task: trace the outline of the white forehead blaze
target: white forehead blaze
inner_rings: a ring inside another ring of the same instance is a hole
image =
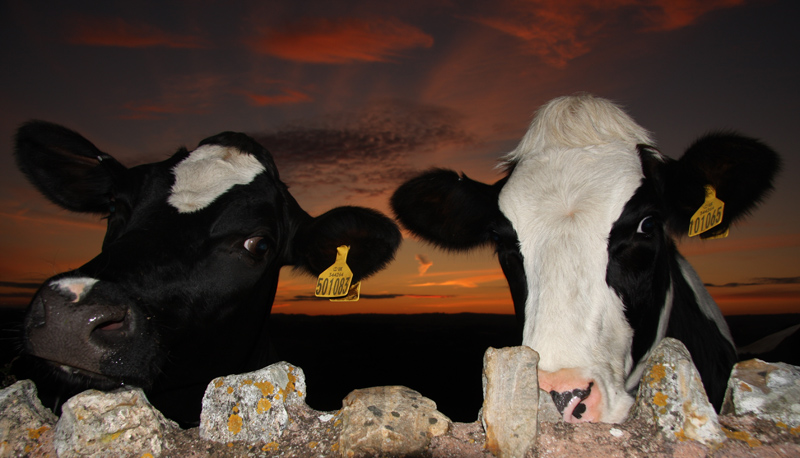
[[[640,160],[634,145],[617,143],[578,148],[552,148],[519,161],[499,197],[500,209],[512,224],[518,235],[529,292],[526,304],[523,342],[540,353],[540,369],[550,371],[566,368],[591,367],[601,360],[617,365],[618,377],[627,370],[624,355],[629,352],[631,332],[625,318],[621,300],[605,281],[608,262],[608,237],[613,224],[619,217],[625,205],[639,186],[643,177]]]
[[[63,278],[50,283],[51,288],[67,293],[72,293],[75,297],[74,302],[79,302],[91,289],[98,281],[97,279],[86,277],[70,277],[68,278]]]
[[[247,184],[253,181],[258,175],[266,170],[263,164],[255,157],[236,148],[217,145],[203,145],[190,153],[187,157],[173,168],[175,180],[167,203],[177,209],[179,213],[190,213],[205,208],[234,186]]]

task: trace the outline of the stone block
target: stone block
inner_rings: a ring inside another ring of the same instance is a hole
[[[698,372],[686,347],[678,340],[671,338],[665,338],[658,345],[647,360],[644,375],[640,383],[633,417],[654,423],[665,439],[673,441],[690,439],[712,447],[723,442],[726,437],[720,426],[717,415],[706,394]]]
[[[794,429],[800,427],[800,367],[782,363],[770,363],[757,359],[754,359],[738,363],[734,368],[727,389],[722,409],[722,413],[726,415],[738,415],[753,414],[761,418],[765,418]]]
[[[69,399],[62,407],[62,414],[55,428],[54,437],[54,446],[59,458],[80,457],[134,456],[143,456],[149,454],[155,457],[159,456],[165,447],[164,435],[171,428],[178,428],[177,424],[167,419],[150,404],[142,390],[138,388],[123,388],[110,392],[88,390]]]
[[[50,410],[43,407],[37,396],[37,391],[33,382],[29,380],[21,380],[0,391],[0,457],[22,456],[32,452],[40,446],[38,440],[45,432],[49,431],[55,426],[57,418]]]
[[[352,391],[343,401],[343,407],[339,414],[342,421],[342,429],[339,449],[345,458],[363,458],[379,456],[416,456],[427,448],[432,438],[448,433],[451,426],[450,419],[436,410],[436,404],[416,391],[400,386],[385,386]]]
[[[490,348],[485,352],[483,379],[484,400],[481,418],[486,434],[486,449],[499,458],[522,458],[535,445],[537,434],[537,422],[539,399],[538,375],[537,370],[539,355],[529,347],[521,346],[499,349]]]
[[[306,382],[303,370],[284,361],[250,373],[231,375],[214,379],[208,386],[203,398],[199,432],[202,438],[223,443],[242,441],[249,443],[272,442],[280,436],[289,420],[289,416],[286,406],[292,403],[305,403],[306,391]]]

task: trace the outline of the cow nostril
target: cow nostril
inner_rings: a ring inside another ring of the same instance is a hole
[[[124,320],[122,321],[114,321],[101,324],[96,327],[97,330],[104,331],[114,331],[118,330],[122,328],[124,324]]]

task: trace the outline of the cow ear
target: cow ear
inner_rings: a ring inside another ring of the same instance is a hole
[[[451,170],[434,169],[412,179],[399,187],[392,196],[391,205],[396,216],[403,226],[416,235],[443,248],[453,250],[467,250],[492,241],[492,229],[497,222],[502,219],[498,203],[499,191],[505,179],[492,186],[472,180]]]
[[[686,235],[691,217],[705,202],[705,185],[711,185],[716,193],[716,197],[724,203],[723,221],[713,232],[718,233],[723,232],[735,221],[745,216],[763,200],[773,188],[773,180],[780,168],[781,162],[777,152],[758,140],[733,133],[713,133],[700,138],[688,148],[683,157],[676,161],[668,161],[665,165],[665,199],[671,207],[669,219],[670,230],[677,235]]]
[[[79,134],[62,126],[42,121],[32,121],[25,124],[18,130],[15,140],[15,156],[18,167],[43,195],[56,204],[70,211],[96,213],[108,213],[109,197],[115,175],[123,173],[126,169],[110,156],[97,149],[94,145]]]
[[[368,277],[385,267],[393,258],[403,237],[394,221],[377,211],[361,207],[345,206],[335,208],[309,221],[298,230],[298,234],[293,244],[295,260],[292,264],[317,276],[333,264],[336,259],[337,247],[345,245],[350,247],[346,262],[352,272],[355,281]]]

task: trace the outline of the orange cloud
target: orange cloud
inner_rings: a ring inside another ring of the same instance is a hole
[[[419,264],[418,269],[420,276],[423,276],[433,264],[427,256],[423,254],[416,254],[415,257]]]
[[[431,282],[412,284],[409,286],[416,287],[441,286],[458,286],[468,288],[477,288],[480,284],[498,281],[506,281],[505,277],[501,272],[483,275],[479,275],[436,282]]]
[[[121,18],[95,17],[78,17],[69,21],[70,29],[67,34],[69,42],[73,44],[96,46],[135,48],[157,47],[178,48],[204,48],[208,45],[201,38],[191,35],[183,35],[167,32],[149,24],[129,22]]]
[[[388,61],[403,51],[421,47],[427,48],[432,46],[433,38],[416,27],[391,18],[374,18],[370,19],[350,18],[334,19],[318,18],[309,18],[279,29],[269,29],[252,44],[253,49],[260,53],[292,61],[335,64],[359,61],[376,62]]]
[[[283,89],[281,95],[270,95],[258,94],[253,92],[245,91],[240,92],[247,100],[251,104],[259,107],[268,106],[293,104],[309,102],[314,100],[307,94],[297,91],[289,89]]]
[[[469,18],[522,41],[527,52],[540,58],[548,64],[557,67],[565,67],[568,62],[589,52],[601,36],[624,18],[634,16],[642,26],[639,31],[662,31],[673,30],[693,24],[698,18],[710,12],[742,4],[744,0],[543,0],[510,1],[493,3],[494,12]]]

